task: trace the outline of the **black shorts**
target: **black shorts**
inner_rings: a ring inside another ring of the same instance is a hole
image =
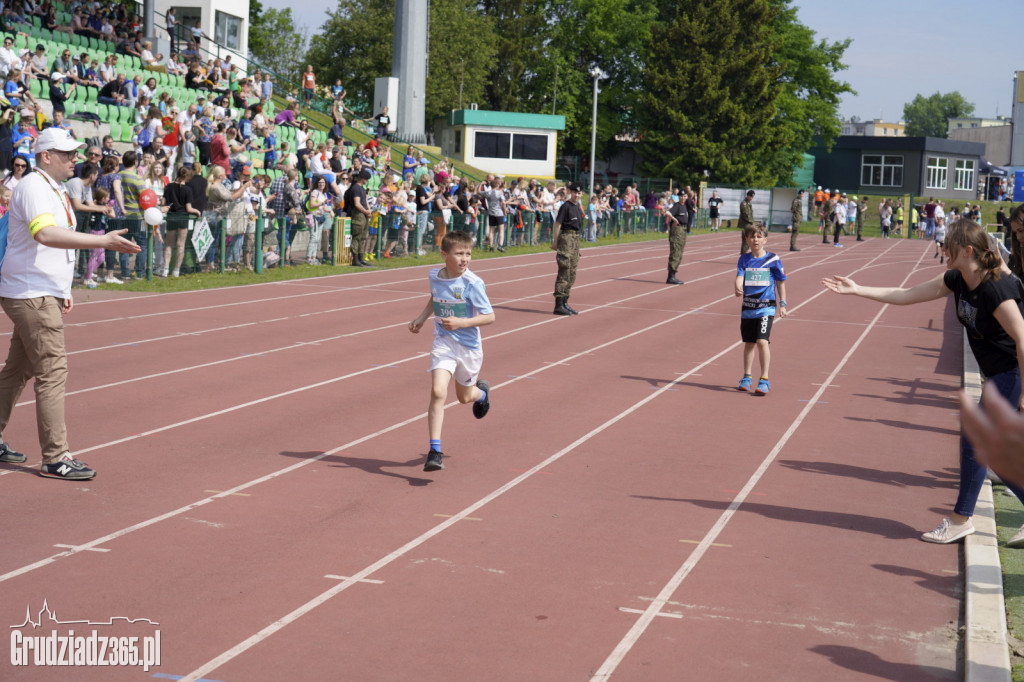
[[[506,221],[505,215],[500,216],[496,216],[488,215],[488,225],[491,227],[496,227],[504,225]]]
[[[770,342],[770,335],[774,317],[768,315],[757,318],[741,318],[741,323],[740,327],[741,335],[741,340],[745,343],[754,343],[762,339]]]

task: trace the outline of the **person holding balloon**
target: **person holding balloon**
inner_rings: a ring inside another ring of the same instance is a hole
[[[124,225],[129,230],[128,237],[137,243],[141,249],[135,260],[135,276],[140,278],[145,277],[148,249],[147,233],[143,225],[143,214],[144,208],[141,203],[141,196],[145,190],[144,181],[136,171],[139,156],[133,151],[127,151],[122,158],[123,169],[119,172],[123,199]],[[122,253],[120,260],[121,278],[127,280],[132,276],[129,266],[129,255]],[[156,206],[156,197],[154,193],[147,196],[147,203]]]

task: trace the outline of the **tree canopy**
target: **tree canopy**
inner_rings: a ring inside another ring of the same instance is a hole
[[[919,94],[910,102],[904,105],[903,115],[907,136],[926,136],[946,138],[948,134],[947,119],[969,117],[974,113],[975,107],[973,103],[967,102],[957,90],[947,94],[941,94],[937,92],[926,98]]]
[[[619,147],[616,139],[637,139],[643,172],[696,183],[706,170],[717,182],[770,183],[787,181],[803,153],[819,139],[829,143],[839,134],[838,102],[851,86],[837,79],[849,41],[826,42],[800,23],[790,0],[679,0],[670,4],[654,0],[430,0],[429,57],[425,111],[428,124],[451,109],[475,103],[482,109],[565,115],[566,131],[560,142],[560,153],[590,155],[592,69],[601,71],[597,127],[597,156],[609,159]],[[336,0],[336,7],[313,37],[305,61],[314,65],[321,84],[340,78],[348,91],[350,107],[369,116],[375,78],[391,74],[394,0]],[[256,30],[265,30],[272,12],[264,12]]]

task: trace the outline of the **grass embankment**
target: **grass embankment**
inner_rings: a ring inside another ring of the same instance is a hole
[[[1002,486],[998,485],[994,487],[994,495],[1000,560],[1002,568],[1005,605],[1009,635],[1012,670],[1012,678],[1014,682],[1024,682],[1024,549],[1010,549],[1005,547],[1005,543],[1024,525],[1024,508],[1019,501]]]

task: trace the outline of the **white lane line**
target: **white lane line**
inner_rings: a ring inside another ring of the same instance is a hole
[[[720,516],[692,553],[668,582],[591,678],[591,682],[597,682],[609,679],[618,666],[671,598],[674,593],[714,543],[780,452],[803,422],[830,383],[837,377],[889,306],[885,303],[829,375],[824,384],[818,388],[808,403],[799,413],[727,508]],[[911,278],[912,272],[906,275],[901,286]],[[825,292],[823,291],[807,300],[805,304]]]
[[[679,383],[738,348],[742,342],[737,341],[687,372],[681,374],[656,392],[634,404],[582,436],[572,443],[439,524],[358,572],[342,583],[322,593],[182,678],[182,682],[196,682],[206,674],[232,660],[359,581],[365,579],[470,515],[549,466],[591,439],[630,415]],[[566,358],[568,360],[617,343],[623,339],[633,337],[692,314],[688,311],[645,328]],[[533,370],[532,375],[549,369],[553,364]],[[808,299],[794,310],[822,295],[822,291]],[[712,304],[732,299],[730,295],[722,298]],[[505,382],[502,386],[513,382]]]

